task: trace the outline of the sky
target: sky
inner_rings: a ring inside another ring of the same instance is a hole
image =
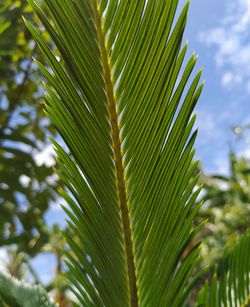
[[[240,125],[244,125],[250,123],[250,16],[250,0],[191,0],[188,23],[185,35],[189,42],[189,48],[199,54],[199,58],[197,66],[203,67],[203,77],[205,80],[205,87],[197,107],[199,132],[196,145],[197,151],[197,157],[201,159],[201,164],[204,170],[209,173],[217,173],[228,174],[228,154],[230,146],[240,154],[250,158],[249,149],[244,142],[236,142],[236,137],[231,128]]]
[[[197,70],[201,67],[203,68],[203,78],[205,82],[205,87],[196,109],[197,113],[197,124],[199,132],[196,144],[197,152],[196,156],[201,160],[201,165],[205,172],[212,174],[217,173],[228,174],[228,156],[230,145],[240,154],[250,158],[250,144],[247,148],[245,143],[236,142],[236,138],[231,128],[238,125],[250,124],[250,7],[250,0],[191,0],[188,22],[184,38],[189,41],[189,55],[194,51],[199,55]],[[52,254],[45,257],[37,257],[33,262],[35,268],[39,268],[38,272],[44,281],[48,281],[53,272],[55,263]],[[47,223],[51,225],[56,222],[65,225],[65,215],[57,202],[56,204],[52,204],[52,208],[46,216]],[[50,146],[36,157],[40,163],[53,164],[53,154],[52,147]],[[5,252],[0,250],[0,259],[5,256]],[[180,0],[180,4],[184,4],[185,0]]]

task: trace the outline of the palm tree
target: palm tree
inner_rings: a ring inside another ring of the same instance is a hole
[[[193,161],[194,152],[193,147],[197,132],[192,130],[195,120],[193,110],[202,90],[203,84],[199,85],[201,70],[186,87],[198,57],[193,54],[180,74],[188,44],[182,45],[182,39],[187,17],[189,2],[185,5],[175,25],[174,20],[178,4],[176,0],[166,1],[68,0],[58,1],[44,0],[41,4],[31,0],[30,3],[60,52],[60,58],[55,57],[42,34],[26,20],[27,25],[47,60],[46,65],[36,61],[49,83],[46,87],[46,112],[63,138],[67,148],[53,141],[58,157],[59,175],[69,190],[61,192],[70,207],[64,208],[69,217],[69,225],[77,240],[68,239],[68,243],[75,255],[68,254],[69,277],[73,290],[82,306],[180,306],[185,302],[194,278],[191,273],[198,260],[199,250],[197,244],[181,257],[202,225],[193,227],[193,221],[199,207],[195,202],[200,189],[194,191],[199,176],[192,176],[198,164]]]
[[[151,0],[46,0],[40,1],[28,0],[53,40],[61,56],[56,58],[48,45],[42,32],[26,20],[27,27],[33,35],[46,59],[46,63],[37,63],[49,83],[46,87],[46,112],[66,143],[62,145],[53,140],[58,157],[59,174],[68,189],[60,192],[69,205],[63,209],[68,213],[68,222],[72,236],[65,234],[70,250],[66,255],[72,289],[79,301],[75,306],[184,306],[192,287],[198,276],[192,273],[199,260],[199,248],[195,238],[203,224],[193,225],[200,205],[195,202],[200,190],[197,186],[198,176],[196,172],[198,163],[193,161],[194,151],[193,146],[197,132],[192,130],[195,120],[193,110],[202,90],[203,84],[199,85],[201,71],[190,82],[189,79],[197,59],[193,54],[182,70],[187,44],[182,47],[182,38],[187,18],[188,2],[174,24],[178,0],[161,1]],[[223,264],[203,288],[197,302],[198,306],[248,306],[250,291],[249,287],[250,265],[248,253],[250,247],[249,232],[240,239],[235,248],[223,259]],[[23,306],[20,302],[21,296],[25,306],[46,306],[53,306],[42,290],[20,287],[0,273],[0,281],[5,287],[5,293],[0,286],[0,301],[15,298],[15,306]],[[36,305],[28,303],[30,298],[36,299]],[[12,289],[13,297],[9,293],[7,289]]]

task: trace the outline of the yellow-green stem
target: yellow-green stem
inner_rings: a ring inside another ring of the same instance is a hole
[[[124,177],[124,171],[122,159],[121,144],[119,133],[118,118],[116,107],[116,103],[111,76],[109,63],[107,53],[105,42],[105,38],[102,27],[101,16],[98,10],[97,1],[93,0],[93,10],[100,47],[102,63],[106,89],[112,132],[112,136],[114,152],[114,157],[116,169],[117,181],[117,186],[120,204],[120,208],[121,212],[123,233],[124,239],[124,243],[126,255],[127,269],[129,287],[130,307],[138,307],[138,301],[136,279],[133,250],[131,237],[131,233],[127,199]]]

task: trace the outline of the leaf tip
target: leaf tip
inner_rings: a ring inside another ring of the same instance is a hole
[[[21,16],[23,21],[25,24],[26,26],[28,22],[28,21],[23,15]]]

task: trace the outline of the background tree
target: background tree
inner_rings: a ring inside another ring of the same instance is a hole
[[[250,223],[250,168],[248,159],[243,157],[238,157],[231,149],[229,156],[229,174],[223,176],[218,174],[210,175],[203,175],[201,179],[204,184],[204,194],[203,198],[204,204],[200,211],[200,215],[201,219],[207,218],[208,221],[202,232],[203,250],[202,248],[203,262],[206,264],[212,264],[222,257],[225,249],[231,249],[240,235],[245,233],[249,227]]]
[[[32,19],[36,18],[26,0],[6,0],[0,2],[0,119],[0,246],[6,249],[7,257],[4,261],[5,270],[14,277],[26,280],[31,274],[36,284],[41,282],[29,260],[40,253],[53,253],[56,260],[55,277],[46,288],[56,292],[56,300],[60,306],[69,306],[66,297],[67,285],[62,274],[63,269],[62,262],[62,250],[65,246],[62,239],[61,229],[55,226],[50,229],[46,226],[45,215],[49,211],[51,201],[57,201],[55,191],[60,184],[51,164],[44,161],[43,154],[50,150],[47,134],[55,135],[55,130],[45,116],[42,106],[44,100],[42,96],[43,92],[41,85],[42,77],[32,58],[40,56],[33,40],[23,21],[22,16]]]
[[[65,262],[65,251],[70,252],[66,243],[65,237],[61,227],[55,224],[49,231],[50,238],[48,243],[43,246],[42,251],[44,253],[54,253],[56,260],[55,272],[54,270],[55,277],[50,284],[46,286],[47,291],[53,290],[53,297],[60,307],[67,307],[71,306],[70,299],[68,295],[69,291],[69,283],[65,275],[66,270],[64,260]],[[65,231],[71,238],[73,240],[75,239],[72,234],[68,228],[66,228]]]
[[[49,131],[54,134],[54,130],[51,126],[49,120],[44,118],[42,107],[41,86],[41,77],[36,67],[33,63],[32,56],[39,56],[38,52],[33,41],[22,20],[22,15],[32,19],[33,15],[26,0],[18,1],[6,0],[0,4],[0,64],[0,183],[0,246],[16,244],[18,250],[34,256],[49,239],[44,219],[44,215],[49,207],[50,201],[55,200],[54,189],[58,186],[56,177],[51,178],[54,172],[51,167],[44,164],[39,159],[39,154],[47,145],[46,133]]]

